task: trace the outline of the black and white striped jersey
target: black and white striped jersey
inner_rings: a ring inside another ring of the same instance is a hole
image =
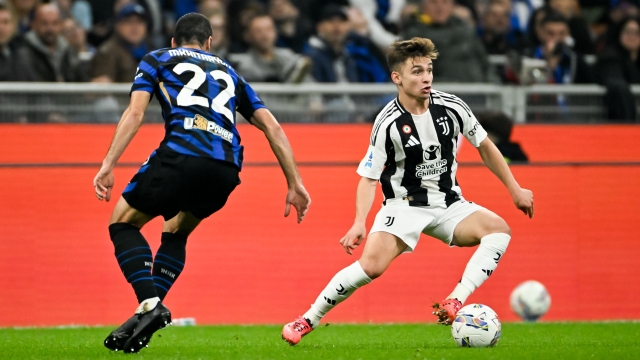
[[[396,98],[384,107],[376,118],[371,135],[369,148],[357,171],[359,175],[380,181],[386,204],[394,204],[414,206],[448,207],[463,197],[456,179],[456,172],[458,165],[456,159],[458,135],[462,133],[476,148],[486,138],[487,134],[466,104],[456,96],[432,89],[428,109],[423,115],[414,115],[406,111]]]

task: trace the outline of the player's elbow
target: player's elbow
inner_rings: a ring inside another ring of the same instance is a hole
[[[132,122],[138,125],[141,124],[144,117],[144,111],[139,109],[131,108],[130,108],[128,114],[127,119]]]
[[[274,121],[275,122],[270,122],[266,124],[264,124],[264,128],[262,130],[266,135],[269,139],[274,138],[283,133],[283,129],[279,123]]]

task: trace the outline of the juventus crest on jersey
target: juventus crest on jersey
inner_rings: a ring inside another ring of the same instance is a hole
[[[449,207],[453,203],[463,198],[456,179],[457,162],[456,160],[458,135],[462,134],[477,148],[487,135],[467,105],[456,96],[432,89],[427,112],[421,115],[413,115],[404,109],[397,98],[385,106],[376,118],[371,135],[369,148],[357,171],[359,175],[380,181],[385,199],[385,204],[404,204],[411,206]]]

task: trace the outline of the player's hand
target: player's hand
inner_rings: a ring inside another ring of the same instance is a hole
[[[522,211],[524,214],[529,216],[529,218],[533,218],[534,214],[534,199],[532,191],[525,189],[520,188],[512,195],[514,203],[518,209]]]
[[[103,166],[100,170],[96,176],[93,181],[94,188],[96,197],[101,201],[104,199],[109,202],[111,198],[111,193],[114,182],[114,176],[112,170]]]
[[[344,237],[340,240],[340,244],[344,247],[345,251],[350,255],[352,255],[352,251],[366,238],[366,227],[364,223],[356,222],[351,228]]]
[[[308,193],[302,184],[298,184],[289,189],[287,195],[286,200],[286,204],[284,216],[287,217],[289,216],[291,204],[296,209],[297,215],[297,222],[300,223],[303,219],[306,214],[311,203],[310,197]]]

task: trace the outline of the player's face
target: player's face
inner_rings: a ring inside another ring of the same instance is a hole
[[[420,58],[407,59],[402,67],[400,72],[392,72],[392,80],[399,86],[400,91],[401,91],[413,98],[424,100],[428,99],[430,94],[433,77],[433,66],[432,59],[424,57]]]

